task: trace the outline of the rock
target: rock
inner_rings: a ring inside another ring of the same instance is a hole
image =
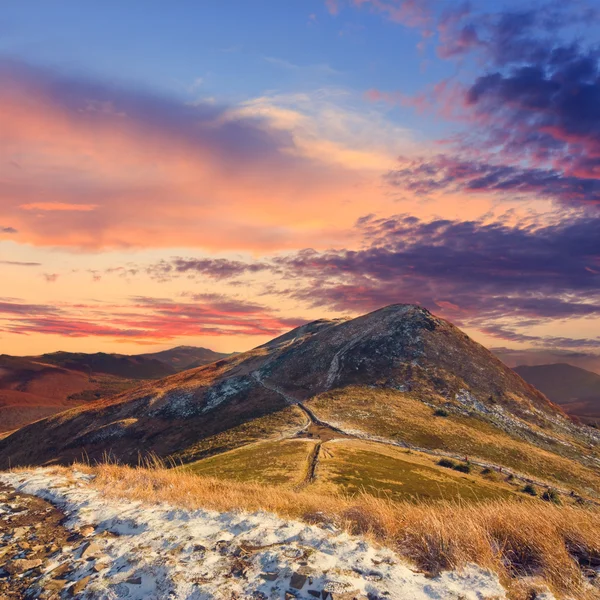
[[[87,585],[90,580],[91,576],[87,576],[80,579],[73,584],[68,590],[69,596],[75,596],[83,591]]]
[[[68,573],[71,569],[70,565],[67,563],[63,563],[50,571],[48,575],[54,578],[59,577]]]
[[[13,530],[12,534],[14,539],[18,539],[22,537],[27,533],[28,529],[27,527],[17,527]]]
[[[88,560],[92,559],[96,555],[101,552],[101,548],[97,543],[93,542],[85,542],[82,547],[83,549],[80,558]]]
[[[290,584],[291,587],[299,590],[303,588],[308,578],[304,575],[298,572],[294,572],[291,577]]]
[[[289,590],[285,592],[285,600],[294,600],[296,599],[296,595],[293,591]]]
[[[81,528],[80,533],[85,537],[87,537],[91,535],[95,532],[95,527],[91,525],[88,525]]]
[[[93,571],[97,573],[100,572],[109,567],[110,563],[106,560],[100,560],[95,562],[92,568]]]
[[[130,585],[140,585],[142,584],[142,580],[141,576],[137,576],[139,577],[135,577],[127,579],[125,582],[126,583]]]
[[[314,590],[310,589],[306,591],[308,592],[308,594],[316,598],[322,597],[321,596],[321,592],[317,590]]]
[[[17,559],[13,561],[12,560],[12,564],[7,565],[7,571],[14,573],[22,573],[27,571],[38,567],[42,565],[42,559]]]
[[[56,592],[60,592],[64,590],[69,584],[68,580],[60,579],[52,579],[45,582],[44,585],[44,589],[47,591]]]
[[[260,577],[268,581],[275,581],[278,577],[278,572],[266,572],[260,574]]]

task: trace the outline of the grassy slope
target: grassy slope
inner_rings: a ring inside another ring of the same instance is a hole
[[[276,485],[294,486],[302,483],[306,474],[308,458],[316,442],[307,440],[293,439],[286,440],[262,442],[245,446],[222,454],[199,461],[182,469],[200,475],[217,477],[245,482],[252,482]]]
[[[475,467],[470,475],[438,466],[434,457],[361,440],[344,439],[322,443],[320,450],[315,482],[307,484],[306,489],[320,493],[357,495],[364,492],[376,496],[399,500],[426,500],[463,499],[472,501],[513,497],[518,490],[518,485],[511,486],[502,479],[495,481],[480,475],[481,469]],[[186,472],[244,482],[255,482],[274,485],[298,485],[305,479],[316,440],[288,439],[254,443],[195,462],[181,468]]]
[[[325,393],[307,402],[307,406],[321,419],[332,422],[343,428],[359,430],[366,433],[395,441],[403,441],[418,447],[447,451],[500,464],[545,480],[583,492],[600,493],[600,471],[585,467],[574,460],[537,447],[528,442],[515,439],[492,425],[476,418],[451,414],[447,417],[433,417],[433,409],[409,394],[381,389],[352,387]],[[581,452],[590,452],[582,447]]]
[[[463,499],[471,501],[514,497],[515,488],[502,481],[491,481],[480,475],[481,469],[476,467],[470,474],[461,473],[454,470],[437,466],[435,458],[420,453],[393,448],[374,443],[348,439],[323,444],[319,461],[317,487],[334,492],[336,488],[354,496],[363,492],[396,500],[424,500]]]
[[[170,457],[177,462],[186,462],[232,450],[251,443],[292,434],[300,429],[306,424],[307,420],[303,412],[296,405],[240,424],[215,435],[202,439],[178,452]]]

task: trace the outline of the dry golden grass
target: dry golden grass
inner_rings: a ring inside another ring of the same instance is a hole
[[[594,508],[558,506],[538,500],[513,501],[499,500],[477,505],[457,502],[421,503],[395,502],[365,494],[352,498],[337,494],[317,494],[261,484],[236,482],[203,477],[163,468],[134,468],[111,465],[89,468],[98,475],[93,482],[105,495],[122,497],[150,503],[165,502],[190,509],[201,507],[221,511],[240,510],[252,512],[262,510],[313,523],[330,521],[354,534],[362,534],[377,542],[392,547],[420,568],[431,573],[454,568],[473,562],[498,572],[514,600],[536,597],[531,594],[537,584],[546,584],[559,596],[589,600],[600,598],[600,589],[588,586],[578,562],[600,561],[600,512]]]

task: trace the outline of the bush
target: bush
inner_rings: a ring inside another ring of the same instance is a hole
[[[469,464],[465,463],[466,464],[458,464],[453,467],[454,470],[464,473],[470,473],[471,471],[471,467]]]
[[[549,488],[544,491],[542,495],[542,499],[546,501],[551,502],[558,504],[560,504],[560,499],[558,494],[555,489]]]
[[[523,487],[522,492],[528,494],[532,496],[537,496],[537,491],[533,485],[531,484],[527,484]]]
[[[437,463],[439,466],[452,469],[455,468],[456,464],[452,460],[445,458],[441,458]]]
[[[487,467],[486,467],[481,471],[481,475],[489,475],[493,473],[493,470]]]
[[[450,416],[449,415],[448,411],[442,408],[439,408],[434,411],[434,416],[446,417]]]

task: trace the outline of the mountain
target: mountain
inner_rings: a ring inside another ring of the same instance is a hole
[[[347,490],[381,486],[403,493],[399,474],[408,471],[418,494],[425,488],[413,482],[426,479],[433,494],[456,481],[429,456],[447,456],[526,474],[587,494],[600,494],[600,434],[593,429],[576,425],[554,404],[484,348],[448,322],[414,305],[393,305],[354,319],[322,320],[309,323],[252,350],[156,381],[146,382],[115,397],[72,410],[29,425],[0,441],[0,466],[67,463],[85,456],[92,460],[112,459],[136,465],[141,456],[152,454],[202,472],[235,478],[262,478],[297,485],[341,485]],[[487,483],[479,481],[482,496],[489,492]]]
[[[101,373],[133,379],[159,379],[178,372],[167,363],[147,355],[130,355],[111,354],[99,352],[90,354],[86,353],[76,353],[59,351],[54,353],[46,354],[37,357],[40,361],[76,371],[81,371],[91,373]]]
[[[164,364],[169,365],[176,372],[198,367],[217,361],[232,355],[225,353],[220,353],[206,348],[182,345],[174,348],[162,351],[137,355],[139,358],[153,359],[157,360]]]
[[[588,423],[600,423],[600,375],[566,363],[532,366],[519,365],[513,369],[524,379],[540,390],[552,401],[559,405],[569,414],[575,416]]]
[[[100,373],[92,373],[69,369],[49,362],[42,357],[14,357],[0,354],[0,432],[10,431],[37,420],[78,405],[83,402],[113,395],[135,385],[137,381]]]
[[[0,432],[11,431],[37,420],[90,401],[109,397],[139,384],[140,380],[160,379],[184,369],[192,362],[196,366],[212,362],[228,355],[201,348],[183,346],[157,353],[130,356],[121,354],[57,352],[27,357],[16,357],[0,354]]]

